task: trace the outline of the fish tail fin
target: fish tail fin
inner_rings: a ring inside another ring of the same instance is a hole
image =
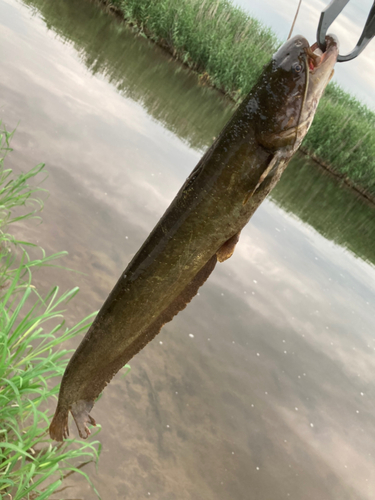
[[[49,428],[49,432],[51,439],[55,440],[60,442],[69,437],[68,417],[69,411],[68,409],[62,408],[58,406],[50,426]]]
[[[96,427],[96,421],[91,417],[89,413],[94,405],[94,401],[80,400],[74,403],[73,403],[70,409],[79,432],[80,438],[86,439],[91,433],[90,429],[87,426],[88,423]]]
[[[89,414],[89,412],[92,408],[95,402],[91,401],[78,400],[80,401],[73,403],[70,408],[63,408],[58,406],[50,426],[49,429],[50,438],[60,442],[69,437],[68,417],[70,409],[78,429],[81,438],[85,439],[92,433],[87,426],[88,423],[92,425],[97,426],[95,421]]]

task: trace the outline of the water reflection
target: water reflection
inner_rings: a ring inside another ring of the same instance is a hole
[[[85,2],[78,4],[73,0],[59,0],[53,3],[46,0],[26,0],[26,4],[34,8],[43,15],[47,25],[63,40],[69,42],[77,51],[81,60],[93,75],[103,75],[109,81],[125,96],[140,103],[145,110],[174,134],[186,141],[194,148],[201,148],[211,144],[213,135],[223,127],[231,113],[231,106],[207,88],[197,86],[197,77],[179,64],[169,65],[165,63],[172,58],[160,50],[154,50],[152,43],[139,36],[135,37],[127,27],[93,6],[88,6]]]
[[[335,243],[341,244],[373,260],[370,237],[364,233],[359,241],[357,225],[370,230],[371,209],[338,192],[316,168],[299,162],[288,168],[273,198],[262,206],[243,233],[233,258],[218,268],[194,300],[132,363],[132,371],[124,380],[118,375],[95,408],[95,417],[102,425],[103,451],[98,475],[92,466],[93,480],[104,498],[213,499],[314,499],[319,498],[372,499],[375,486],[373,470],[374,442],[370,439],[373,423],[375,342],[373,335],[375,269]],[[24,239],[38,240],[49,252],[66,249],[71,253],[65,264],[86,274],[67,274],[53,269],[37,274],[38,286],[45,290],[57,281],[64,289],[77,284],[81,287],[80,299],[71,305],[68,321],[74,321],[98,307],[201,155],[200,149],[219,128],[218,114],[203,107],[221,108],[223,103],[210,96],[177,66],[177,72],[161,65],[168,57],[142,41],[135,42],[118,25],[115,29],[127,55],[125,37],[149,69],[157,58],[160,74],[168,75],[163,83],[153,84],[135,60],[110,84],[111,72],[94,74],[81,62],[85,55],[83,26],[89,24],[96,38],[104,18],[91,3],[79,2],[79,16],[72,16],[72,1],[42,3],[44,20],[13,0],[0,0],[0,43],[8,49],[3,53],[0,81],[0,107],[9,128],[21,120],[14,142],[15,151],[9,159],[14,167],[24,169],[44,160],[50,173],[45,185],[50,190],[42,225],[19,227]],[[96,498],[79,475],[70,481],[66,497],[91,499]],[[135,94],[118,93],[117,81],[133,81]],[[63,16],[70,16],[66,31],[55,32]],[[204,116],[208,116],[202,135],[196,130]],[[68,42],[69,33],[76,33],[75,45]]]
[[[338,181],[303,155],[297,155],[286,170],[281,181],[272,193],[272,199],[285,210],[294,214],[307,223],[328,239],[333,241],[337,244],[345,247],[353,253],[375,264],[375,248],[373,242],[373,236],[375,232],[374,207],[360,196],[356,194],[344,184],[340,185]]]

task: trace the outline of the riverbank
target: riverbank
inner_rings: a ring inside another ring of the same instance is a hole
[[[142,35],[158,44],[198,74],[201,84],[210,85],[221,91],[236,102],[240,102],[255,83],[264,65],[281,43],[273,32],[242,10],[226,0],[206,0],[202,3],[194,0],[95,0],[128,22]],[[335,84],[330,84],[322,98],[312,126],[302,145],[302,151],[371,201],[375,202],[375,113]]]

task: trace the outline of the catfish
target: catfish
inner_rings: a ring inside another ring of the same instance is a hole
[[[57,407],[49,431],[52,439],[60,441],[69,436],[68,415],[72,414],[81,437],[86,439],[90,433],[88,424],[97,425],[90,413],[95,401],[116,373],[151,340],[158,334],[164,324],[168,322],[189,303],[214,269],[217,261],[223,262],[232,255],[242,229],[279,180],[282,173],[300,145],[311,124],[319,101],[331,77],[338,54],[338,43],[335,37],[327,36],[325,53],[321,52],[317,45],[310,46],[305,38],[299,35],[289,40],[276,52],[253,88],[189,176],[164,214],[118,280],[68,364],[62,379]]]

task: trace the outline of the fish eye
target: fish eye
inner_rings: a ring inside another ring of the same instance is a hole
[[[294,63],[292,67],[293,71],[296,73],[300,73],[302,70],[302,65],[298,63]]]

